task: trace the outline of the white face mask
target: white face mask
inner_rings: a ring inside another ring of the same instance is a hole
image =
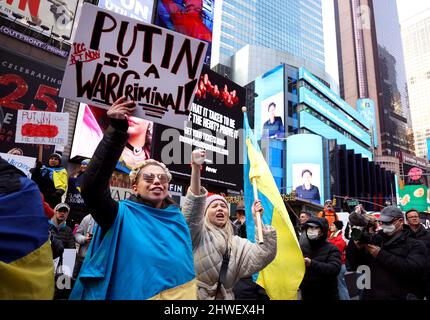
[[[386,225],[382,224],[384,225],[381,225],[381,228],[385,234],[390,235],[391,235],[395,232],[396,228],[394,224]]]
[[[319,231],[317,230],[309,230],[308,228],[307,233],[307,235],[310,240],[314,240],[318,238],[319,236]]]

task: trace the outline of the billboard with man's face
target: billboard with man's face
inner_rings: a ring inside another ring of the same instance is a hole
[[[296,193],[296,197],[302,199],[307,200],[314,203],[319,204],[321,203],[320,189],[321,185],[321,168],[320,164],[316,163],[293,163],[292,166],[292,178],[293,188]]]
[[[283,138],[285,135],[285,122],[284,117],[285,113],[284,98],[284,81],[283,77],[284,73],[284,67],[281,65],[266,73],[259,77],[255,81],[255,91],[257,95],[255,99],[255,135],[257,140],[261,140],[263,138]]]

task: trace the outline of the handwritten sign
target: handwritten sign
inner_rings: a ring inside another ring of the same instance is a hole
[[[5,160],[10,164],[14,166],[26,174],[28,178],[31,178],[31,175],[30,170],[35,167],[36,159],[36,158],[24,156],[14,155],[12,154],[0,153],[0,157]]]
[[[108,109],[119,97],[124,96],[129,100],[134,100],[138,104],[135,116],[173,127],[181,128],[188,117],[208,45],[202,41],[103,9],[90,4],[84,3],[71,53],[69,57],[60,92],[60,96]]]
[[[17,127],[15,139],[15,143],[54,145],[64,146],[67,144],[68,134],[69,114],[67,113],[49,112],[25,110],[18,110],[17,121]]]

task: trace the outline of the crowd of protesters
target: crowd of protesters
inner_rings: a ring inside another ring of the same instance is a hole
[[[110,123],[92,158],[83,160],[76,174],[69,176],[62,164],[62,157],[57,153],[51,154],[46,165],[39,162],[33,170],[31,180],[0,158],[0,209],[4,212],[14,211],[14,216],[0,215],[0,238],[5,239],[13,233],[13,239],[0,242],[0,261],[16,263],[12,269],[0,263],[0,280],[5,280],[0,289],[0,299],[72,299],[76,300],[97,299],[109,300],[122,299],[198,299],[202,300],[225,299],[269,299],[263,288],[254,283],[251,276],[268,266],[277,254],[277,232],[271,225],[262,225],[264,243],[247,240],[245,210],[243,204],[237,207],[235,221],[230,220],[229,205],[223,196],[209,193],[200,183],[201,166],[205,159],[205,150],[192,151],[190,185],[183,206],[179,207],[168,194],[171,173],[163,163],[151,159],[143,161],[130,172],[132,194],[128,199],[117,202],[110,196],[109,181],[128,139],[128,117],[134,112],[135,104],[122,98],[114,103],[107,113]],[[334,210],[333,204],[329,199],[320,214],[314,215],[304,210],[300,213],[297,234],[306,270],[298,292],[301,300],[347,300],[351,299],[345,275],[353,274],[358,278],[364,276],[369,285],[359,286],[358,299],[430,299],[430,233],[420,223],[418,210],[409,210],[404,216],[401,210],[393,206],[385,207],[377,220],[357,211],[347,225],[356,235],[343,234],[344,225]],[[76,250],[76,256],[69,286],[61,286],[63,255],[66,249]],[[261,202],[255,200],[251,212],[254,219],[265,212]],[[36,251],[44,252],[27,264],[28,256]],[[40,276],[29,280],[28,275],[36,270]],[[55,272],[53,259],[59,259]],[[368,219],[366,224],[358,225],[363,219]]]

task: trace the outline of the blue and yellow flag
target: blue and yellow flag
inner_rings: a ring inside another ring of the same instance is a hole
[[[297,300],[297,290],[303,278],[305,271],[304,259],[292,224],[290,220],[281,195],[276,184],[269,168],[263,156],[252,132],[249,126],[247,115],[245,111],[244,116],[244,184],[247,230],[248,239],[255,242],[255,227],[251,212],[254,197],[252,179],[256,178],[259,199],[262,203],[264,210],[262,218],[264,224],[270,224],[277,230],[277,254],[275,258],[266,268],[259,272],[256,282],[265,289],[270,298],[276,300]]]

